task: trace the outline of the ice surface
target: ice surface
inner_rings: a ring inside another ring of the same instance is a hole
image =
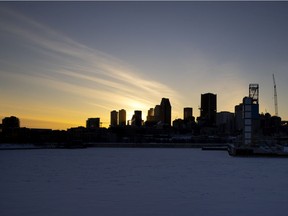
[[[63,149],[45,150],[24,150],[0,151],[0,216],[7,216],[77,216],[81,215],[90,216],[131,216],[193,216],[219,216],[255,216],[288,215],[288,161],[284,158],[242,158],[230,157],[227,152],[217,151],[202,151],[198,149],[167,149],[123,148],[89,148],[67,150]]]

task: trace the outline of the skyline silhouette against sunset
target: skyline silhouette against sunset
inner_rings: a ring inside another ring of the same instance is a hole
[[[182,117],[184,107],[193,107],[194,116],[199,116],[200,95],[209,92],[217,94],[217,110],[234,112],[234,105],[239,104],[248,93],[247,86],[251,83],[260,83],[260,112],[268,112],[274,115],[273,85],[272,74],[275,74],[278,93],[279,116],[284,120],[288,118],[288,103],[286,98],[288,74],[287,69],[288,55],[287,47],[288,25],[287,2],[0,2],[0,92],[1,96],[0,117],[15,116],[20,118],[23,126],[38,128],[64,129],[85,124],[87,117],[99,116],[105,127],[109,127],[110,111],[124,108],[127,112],[127,119],[131,119],[135,110],[141,110],[144,115],[163,97],[170,98],[172,109],[172,120]]]

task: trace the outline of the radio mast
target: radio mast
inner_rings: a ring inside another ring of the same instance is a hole
[[[275,116],[278,116],[278,110],[277,95],[276,84],[274,75],[273,73],[273,77],[274,89],[274,100],[275,112]]]

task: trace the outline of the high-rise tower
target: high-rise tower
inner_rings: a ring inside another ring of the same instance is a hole
[[[170,102],[168,98],[162,98],[160,106],[160,119],[162,123],[162,124],[166,125],[171,126],[171,106]]]
[[[205,94],[201,94],[201,103],[200,114],[200,118],[203,124],[207,126],[214,126],[216,123],[217,102],[217,94],[207,93]]]
[[[252,104],[259,104],[259,84],[249,84],[249,97],[252,98]]]
[[[142,126],[142,111],[138,110],[136,110],[135,109],[134,114],[132,118],[132,126],[134,126],[138,127]]]
[[[120,112],[118,113],[119,117],[119,126],[126,126],[126,110],[122,109],[118,111]]]
[[[193,115],[193,108],[191,107],[185,107],[184,110],[184,117],[183,115],[184,119],[185,120],[191,120]]]
[[[155,120],[154,114],[154,110],[155,109],[151,108],[148,110],[147,121],[148,122],[154,122]]]
[[[118,112],[116,110],[112,110],[114,111],[111,111],[110,122],[110,127],[114,127],[118,126]]]
[[[160,105],[156,105],[154,109],[154,119],[156,123],[160,122],[161,120],[161,109]]]

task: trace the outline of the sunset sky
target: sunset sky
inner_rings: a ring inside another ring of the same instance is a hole
[[[127,119],[131,119],[134,110],[142,110],[142,117],[145,121],[148,109],[160,103],[162,97],[169,98],[172,106],[172,120],[183,117],[183,107],[193,107],[193,116],[199,116],[200,94],[211,92],[217,95],[217,111],[234,111],[234,106],[240,103],[248,93],[249,83],[258,83],[260,87],[260,112],[268,112],[274,114],[274,98],[272,73],[274,73],[277,85],[279,116],[288,121],[288,2],[96,2],[0,2],[0,118],[13,115],[19,117],[22,127],[64,129],[77,126],[85,126],[86,119],[92,117],[100,117],[103,126],[109,126],[110,118],[110,111],[123,109],[127,110]]]

